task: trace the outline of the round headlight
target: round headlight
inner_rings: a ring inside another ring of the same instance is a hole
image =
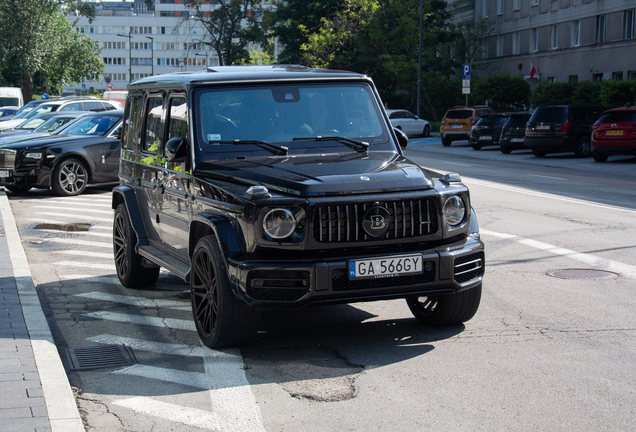
[[[458,196],[453,196],[446,200],[443,209],[443,214],[445,222],[450,226],[456,226],[462,222],[464,218],[466,213],[466,209],[463,200]]]
[[[273,239],[282,239],[290,236],[296,230],[296,220],[293,214],[290,210],[279,208],[268,211],[263,220],[263,228],[265,233]]]

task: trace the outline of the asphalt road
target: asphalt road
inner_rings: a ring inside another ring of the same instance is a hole
[[[240,350],[213,351],[200,347],[190,316],[187,284],[164,272],[154,290],[128,290],[119,285],[112,262],[110,192],[97,189],[79,197],[62,199],[44,191],[34,191],[23,197],[11,196],[11,203],[35,281],[60,351],[125,343],[131,347],[138,361],[137,365],[68,372],[88,431],[412,431],[416,430],[455,431],[632,431],[636,422],[636,324],[634,288],[636,284],[636,158],[614,158],[603,164],[562,154],[539,159],[526,151],[505,155],[487,148],[475,152],[465,141],[444,148],[438,139],[412,139],[406,155],[427,168],[459,173],[469,186],[487,250],[487,263],[481,307],[474,318],[463,326],[440,329],[424,328],[417,323],[402,300],[298,310],[277,310],[264,313],[256,340]],[[91,224],[89,231],[64,232],[41,223]]]

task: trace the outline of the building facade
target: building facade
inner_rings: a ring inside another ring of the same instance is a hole
[[[636,79],[636,43],[635,32],[636,0],[473,0],[474,4],[474,20],[485,19],[494,29],[490,39],[482,54],[482,59],[489,64],[488,73],[508,72],[513,76],[521,76],[530,80],[532,65],[535,69],[531,82],[534,87],[539,79],[554,82]],[[462,4],[472,0],[463,0],[450,2]]]

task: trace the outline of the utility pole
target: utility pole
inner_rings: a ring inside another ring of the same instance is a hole
[[[420,117],[421,97],[421,92],[422,70],[422,50],[423,28],[423,0],[420,0],[420,6],[419,4],[420,12],[420,20],[419,43],[419,49],[418,72],[418,78],[417,101],[417,116]]]
[[[131,43],[132,33],[132,28],[130,28],[129,33],[128,35],[121,34],[117,34],[117,36],[123,37],[127,37],[129,40],[129,85],[132,81],[132,75],[131,68],[132,64],[131,57],[131,51],[132,47]]]
[[[153,37],[147,36],[145,37],[151,40],[151,75],[154,76],[154,41]]]

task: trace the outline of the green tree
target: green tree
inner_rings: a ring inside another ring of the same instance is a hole
[[[471,92],[470,99],[473,105],[478,104],[482,104],[488,100],[492,100],[494,110],[502,112],[512,112],[525,110],[529,108],[530,104],[531,88],[529,82],[520,77],[512,77],[507,73],[502,75],[490,75],[477,79],[472,87]]]
[[[624,106],[629,103],[632,104],[636,101],[636,80],[628,80],[626,81],[603,81],[600,90],[600,102],[605,106],[609,108]]]
[[[198,39],[193,39],[194,44],[204,44],[211,47],[218,56],[220,65],[229,65],[240,64],[250,60],[250,54],[249,47],[251,43],[257,43],[267,52],[271,55],[272,49],[271,39],[267,30],[270,11],[262,5],[262,0],[184,0],[183,4],[195,11],[184,21],[190,21],[201,24],[206,30],[206,34]]]

